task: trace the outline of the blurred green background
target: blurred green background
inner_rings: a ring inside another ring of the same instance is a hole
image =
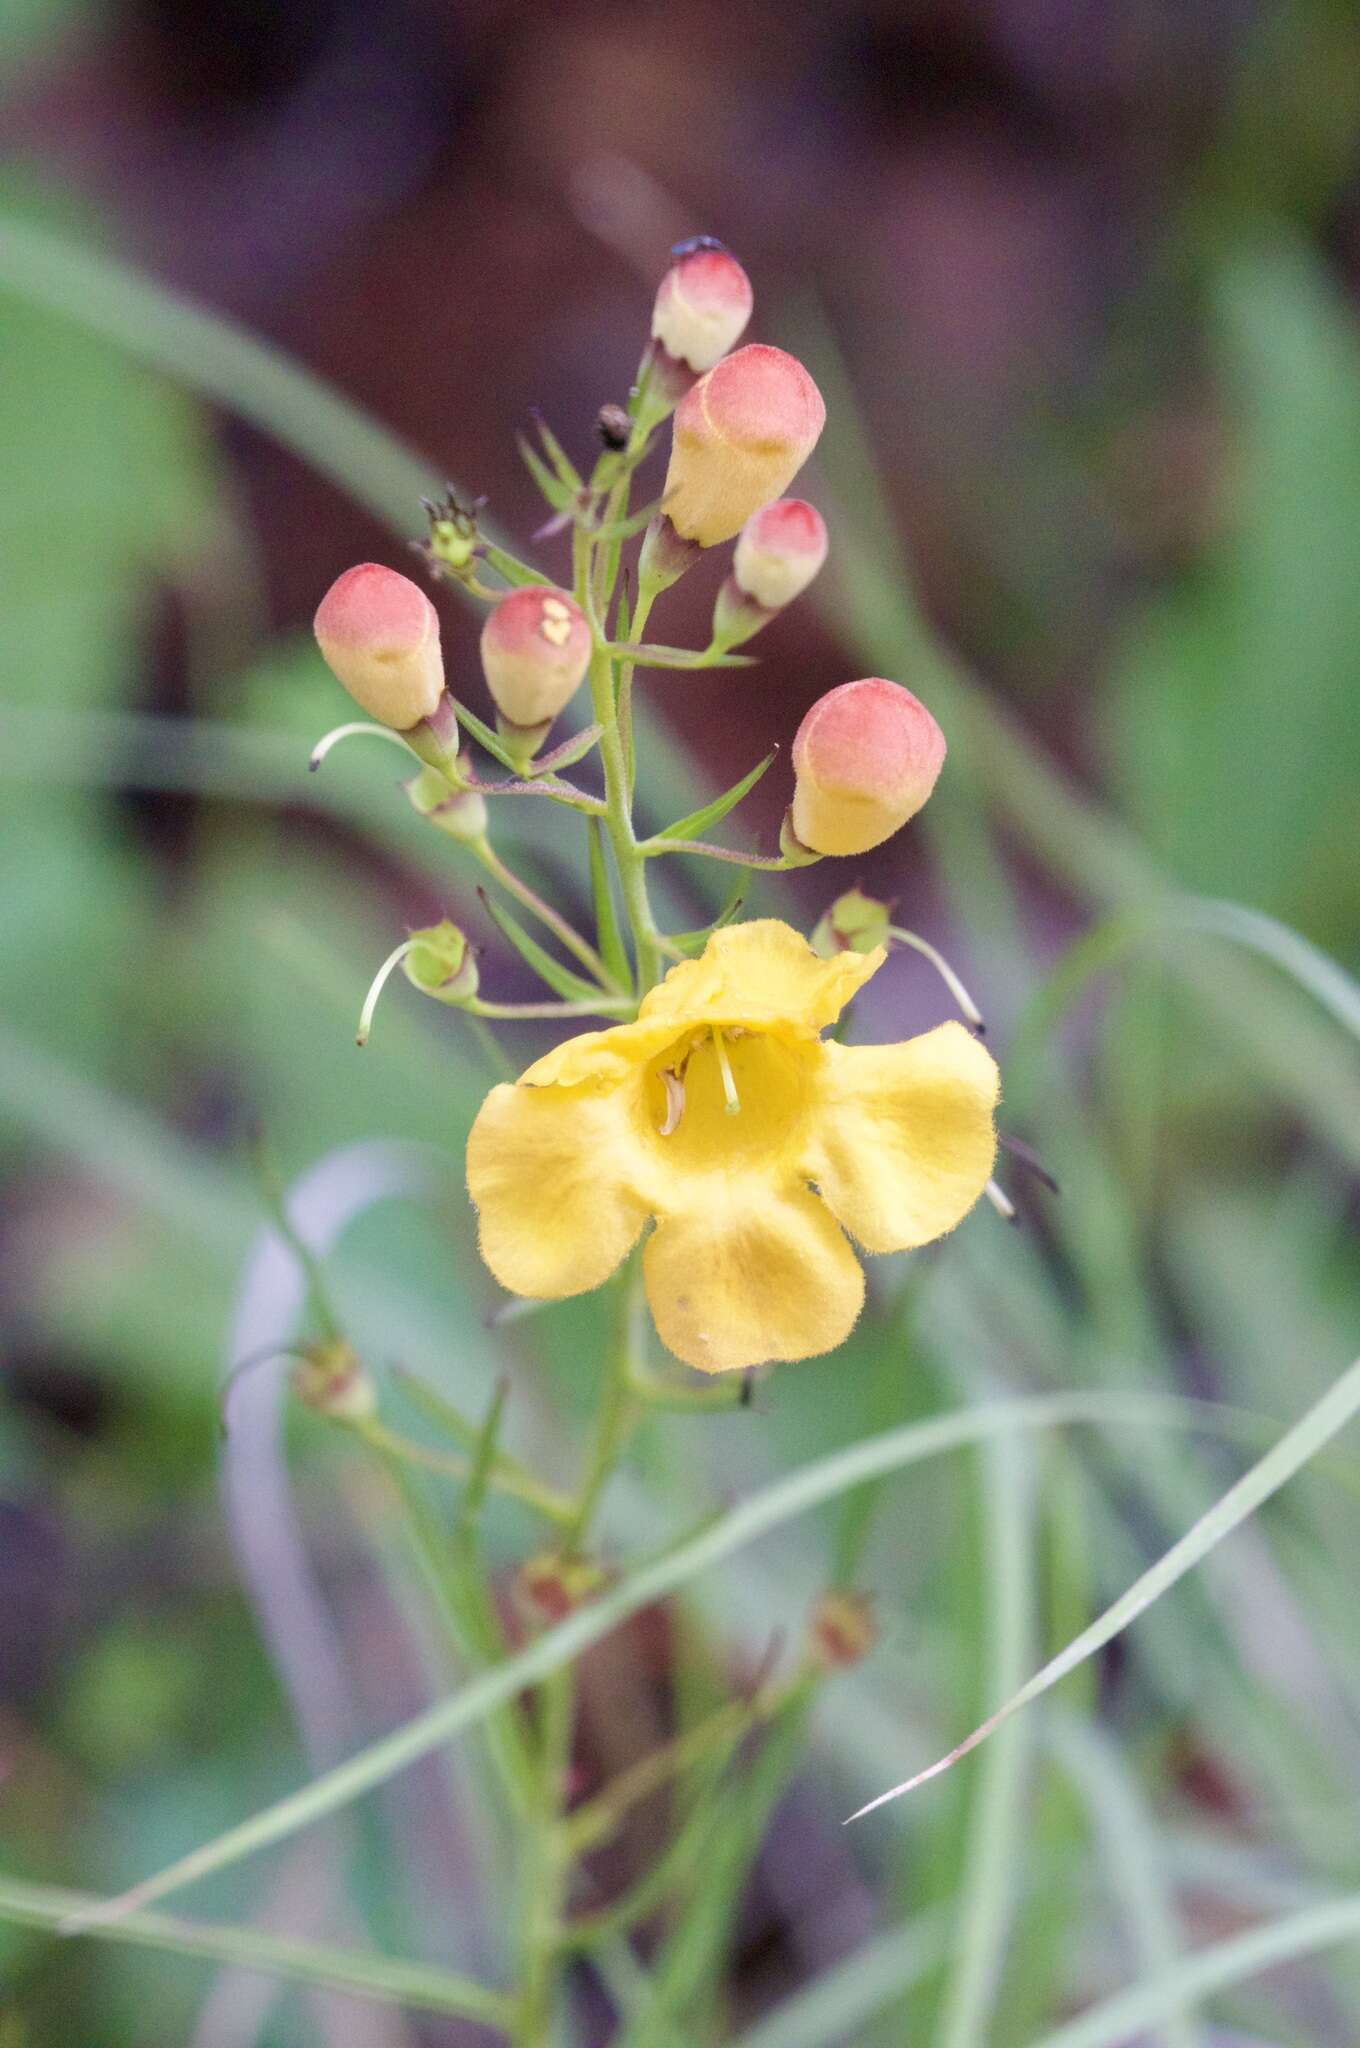
[[[951,763],[927,815],[853,874],[817,869],[752,900],[810,927],[835,889],[861,879],[952,955],[981,1000],[1006,1080],[1006,1122],[1059,1178],[1058,1200],[1014,1167],[1019,1231],[981,1211],[935,1255],[875,1265],[872,1311],[843,1355],[781,1370],[746,1414],[657,1420],[610,1509],[611,1553],[635,1556],[820,1450],[966,1401],[1072,1387],[1187,1391],[1270,1418],[1231,1441],[1104,1430],[951,1459],[815,1517],[591,1653],[578,1766],[586,1783],[632,1759],[787,1634],[859,1534],[884,1641],[822,1700],[806,1764],[768,1815],[749,1881],[718,1886],[704,1979],[674,2038],[780,2048],[856,2042],[1033,2048],[1082,2005],[1169,1970],[1176,1955],[1360,1889],[1356,1446],[1341,1447],[990,1752],[846,1836],[844,1812],[934,1756],[1125,1587],[1354,1356],[1358,1317],[1356,991],[1358,953],[1360,711],[1360,21],[1351,5],[998,0],[653,9],[308,5],[25,2],[0,22],[0,1843],[8,1876],[111,1893],[418,1709],[455,1675],[383,1477],[313,1415],[289,1418],[291,1488],[274,1465],[267,1396],[232,1453],[218,1429],[225,1371],[297,1327],[286,1277],[248,1263],[273,1195],[308,1171],[308,1218],[353,1213],[329,1279],[374,1370],[403,1366],[477,1411],[505,1366],[516,1447],[565,1479],[598,1364],[599,1308],[578,1303],[495,1331],[460,1181],[461,1138],[495,1070],[460,1020],[394,985],[362,1056],[352,1026],[367,978],[405,927],[446,911],[491,940],[468,877],[405,807],[384,750],[346,749],[309,780],[308,747],[345,709],[306,632],[325,583],[367,553],[400,565],[423,480],[449,471],[522,541],[537,517],[512,438],[536,404],[584,461],[598,404],[625,394],[670,239],[719,232],[754,275],[758,335],[804,352],[829,398],[830,428],[805,485],[833,528],[825,587],[762,640],[759,670],[649,682],[644,805],[659,824],[757,758],[830,683],[878,671],[917,688],[946,727]],[[203,1887],[186,1909],[421,1955],[494,1977],[503,1966],[503,1874],[472,1751],[461,1748],[355,1809],[338,1860],[304,1840]],[[301,1992],[174,1957],[0,1923],[2,2048],[465,2043],[491,2038],[465,2023]],[[1360,2036],[1360,1964],[1342,1944],[1096,2037],[1190,2048],[1349,2048]],[[860,1036],[903,1036],[946,1013],[924,964],[899,957],[860,1007]],[[579,851],[555,820],[497,818],[498,845],[579,901]],[[604,2043],[624,1992],[581,1972],[564,2039]],[[778,764],[728,835],[769,846],[789,787]],[[644,1816],[600,1881],[608,1892],[657,1854],[666,1815]],[[701,634],[716,571],[668,600],[667,636]],[[474,621],[442,603],[452,674],[473,673]],[[688,876],[666,908],[679,929],[722,900]],[[512,1509],[491,1532],[508,1572],[532,1539]],[[286,367],[290,357],[394,431],[395,441]],[[383,1398],[413,1435],[423,1417],[394,1377]],[[494,950],[483,978],[528,993]],[[203,324],[161,285],[240,326]]]

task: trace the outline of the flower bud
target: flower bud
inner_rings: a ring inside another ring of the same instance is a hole
[[[781,495],[814,448],[824,425],[825,409],[818,387],[800,363],[779,349],[754,343],[719,361],[681,400],[674,417],[672,451],[661,503],[680,536],[708,548],[734,537],[752,514]]]
[[[827,554],[828,538],[824,520],[814,507],[800,499],[780,499],[751,515],[738,536],[731,573],[720,590],[714,614],[714,643],[727,649],[752,636],[776,613],[799,597],[819,572]]]
[[[865,1595],[843,1590],[824,1593],[814,1607],[809,1626],[809,1654],[814,1664],[827,1673],[854,1667],[870,1653],[878,1641],[878,1629],[870,1602]]]
[[[891,923],[892,905],[869,895],[857,887],[838,897],[820,919],[811,936],[811,946],[822,958],[832,958],[838,953],[846,951],[868,954],[887,944]]]
[[[734,345],[750,321],[753,304],[752,286],[742,266],[720,245],[704,237],[700,244],[686,249],[667,272],[659,287],[652,316],[651,333],[669,355],[698,373],[709,371]]]
[[[475,789],[452,789],[446,776],[428,767],[404,786],[409,801],[418,814],[429,819],[436,827],[458,843],[473,843],[486,837],[488,825],[487,803],[483,795]],[[467,766],[465,758],[458,763],[460,768]]]
[[[841,685],[820,698],[806,714],[794,739],[792,755],[796,781],[791,816],[792,831],[804,846],[823,855],[861,854],[887,839],[921,809],[934,787],[946,754],[945,738],[932,715],[909,690],[882,678],[866,678]]]
[[[481,637],[481,655],[488,686],[502,716],[512,725],[528,729],[550,723],[573,695],[586,674],[591,654],[591,632],[581,609],[567,593],[549,586],[532,585],[516,589],[500,600],[487,617]]]
[[[368,714],[381,723],[404,733],[432,715],[440,703],[445,688],[438,616],[430,600],[414,582],[381,564],[367,563],[351,568],[333,583],[315,614],[314,631],[322,656],[340,683]]]
[[[562,1621],[597,1595],[606,1583],[606,1574],[601,1566],[592,1560],[581,1556],[567,1557],[554,1553],[541,1553],[521,1563],[514,1582],[515,1599],[526,1619],[536,1627],[550,1626]]]

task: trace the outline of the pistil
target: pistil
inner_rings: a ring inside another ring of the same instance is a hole
[[[713,1038],[722,1081],[727,1115],[740,1114],[741,1106],[735,1083],[723,1034],[720,1028],[713,1027]]]

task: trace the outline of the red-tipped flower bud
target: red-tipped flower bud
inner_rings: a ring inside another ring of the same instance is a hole
[[[781,610],[803,593],[820,571],[828,551],[828,534],[822,515],[805,500],[782,498],[755,513],[743,526],[734,551],[733,574],[740,589],[766,610]]]
[[[709,371],[734,345],[750,321],[753,304],[752,286],[742,266],[720,245],[694,247],[675,262],[660,284],[653,311],[651,333],[669,355],[698,373]]]
[[[816,384],[800,363],[780,349],[754,343],[719,361],[681,400],[674,417],[672,451],[661,503],[680,536],[707,548],[733,538],[752,514],[781,495],[814,448],[824,425],[825,408]]]
[[[333,583],[315,614],[314,631],[322,656],[342,686],[371,717],[396,730],[407,731],[435,713],[445,687],[437,612],[425,593],[411,580],[382,565],[367,562],[350,569]]]
[[[590,663],[591,639],[588,623],[574,599],[559,589],[536,585],[516,589],[502,599],[488,615],[481,637],[481,655],[488,686],[502,716],[514,726],[537,727],[553,720],[578,688]]]
[[[796,780],[791,816],[793,831],[805,847],[824,855],[859,855],[887,839],[920,810],[934,787],[946,754],[945,738],[932,715],[909,690],[883,678],[869,678],[842,684],[819,699],[806,714],[794,739],[792,757]]]
[[[825,522],[814,507],[799,499],[780,499],[751,515],[738,535],[731,574],[721,587],[715,608],[713,630],[714,645],[730,649],[760,630],[774,614],[795,600],[811,583],[825,560],[828,544]]]

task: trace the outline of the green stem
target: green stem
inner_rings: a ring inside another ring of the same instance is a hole
[[[611,976],[600,955],[574,927],[527,883],[496,853],[484,836],[471,842],[471,849],[482,868],[525,908],[541,922],[605,989],[622,994],[617,980]]]
[[[575,1702],[573,1667],[564,1664],[546,1680],[539,1693],[540,1735],[537,1810],[525,1832],[526,1867],[523,1881],[522,1984],[512,2036],[516,2048],[546,2048],[552,2038],[554,1997],[560,1963],[562,1917],[570,1863],[560,1822],[570,1765]]]
[[[613,668],[596,609],[593,587],[592,541],[588,530],[578,526],[573,537],[573,560],[576,597],[591,624],[593,643],[589,677],[595,719],[602,728],[600,747],[605,779],[605,827],[613,850],[634,942],[639,992],[644,994],[659,978],[658,936],[651,910],[645,875],[645,860],[639,851],[632,822],[630,788],[615,698]]]
[[[632,693],[636,664],[635,660],[627,659],[619,664],[618,717],[627,772],[630,797],[635,786],[635,754],[632,713]],[[639,590],[635,612],[629,622],[629,639],[634,642],[640,641],[656,596],[654,590]]]
[[[400,1435],[371,1416],[348,1425],[372,1448],[400,1462],[465,1482],[471,1475],[472,1466],[467,1458],[446,1455]],[[562,1496],[537,1480],[527,1469],[498,1457],[491,1467],[489,1484],[495,1489],[534,1508],[547,1519],[560,1526],[571,1526],[578,1510]]]
[[[466,999],[454,1006],[474,1017],[505,1020],[566,1019],[599,1016],[616,1019],[633,1017],[636,1005],[631,997],[613,997],[602,993],[598,1000],[571,1002],[542,1002],[512,1003],[485,1001],[479,997]]]
[[[621,1329],[612,1350],[588,1463],[571,1520],[566,1527],[562,1541],[563,1554],[569,1556],[580,1551],[588,1535],[594,1513],[636,1421],[638,1412],[633,1385],[633,1369],[639,1346],[639,1323],[646,1310],[641,1301],[640,1268],[634,1261],[634,1269],[625,1273],[621,1289]]]

